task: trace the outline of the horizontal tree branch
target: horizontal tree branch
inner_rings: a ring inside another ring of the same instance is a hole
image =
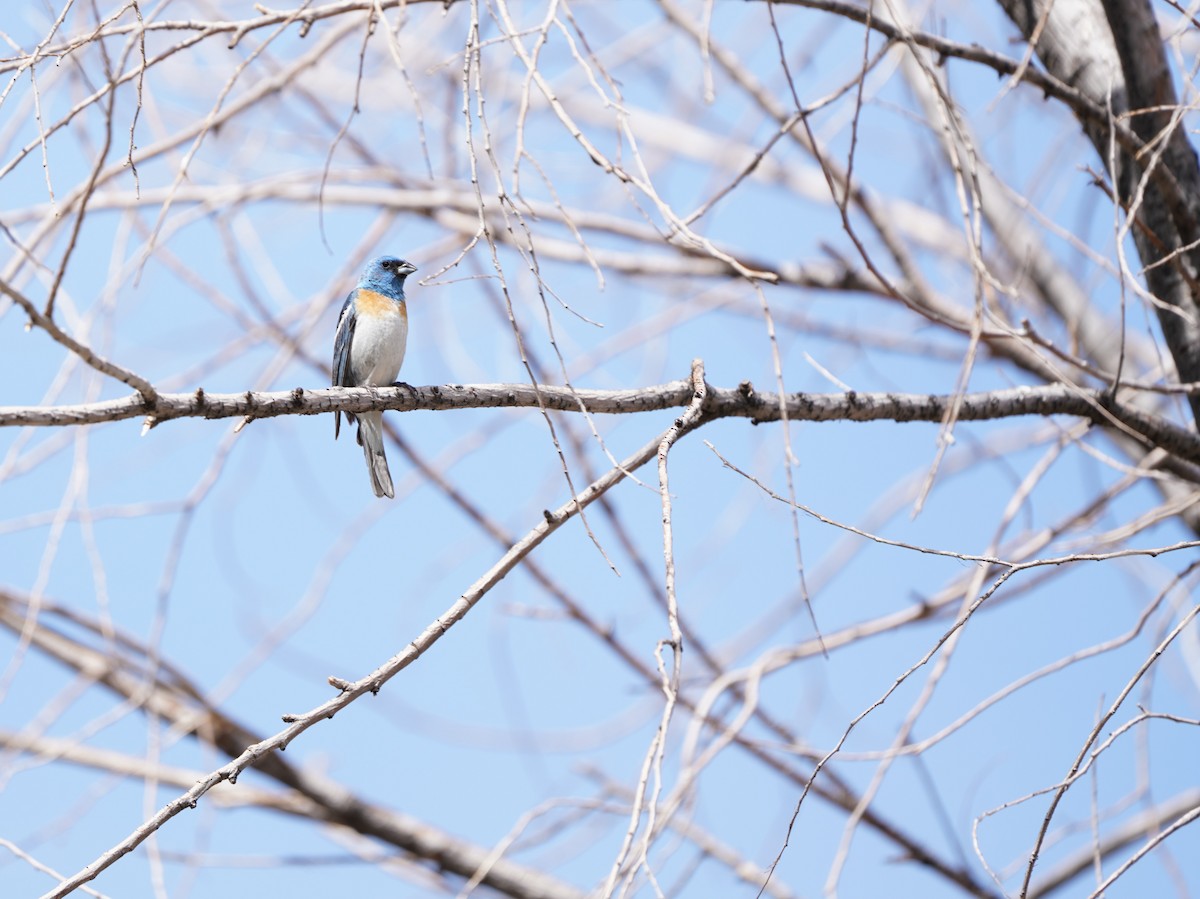
[[[176,418],[255,418],[378,410],[405,411],[541,406],[554,411],[623,414],[660,410],[688,405],[694,392],[686,379],[636,389],[590,390],[551,385],[487,384],[415,387],[403,384],[385,388],[297,388],[287,391],[210,394],[200,389],[191,393],[156,393],[152,404],[139,394],[119,399],[71,405],[36,407],[0,407],[0,427],[83,425],[145,417],[147,428]],[[1200,464],[1200,436],[1164,418],[1113,399],[1108,392],[1061,385],[1022,387],[959,395],[848,392],[833,394],[785,393],[759,393],[748,381],[734,388],[709,387],[702,421],[731,417],[747,418],[756,423],[778,421],[785,412],[791,421],[848,421],[941,422],[953,406],[958,421],[980,421],[1032,415],[1068,415],[1116,429],[1190,462]]]

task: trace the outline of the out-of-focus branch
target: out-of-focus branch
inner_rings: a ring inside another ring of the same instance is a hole
[[[140,376],[98,355],[87,346],[74,339],[60,328],[53,319],[44,314],[27,298],[20,292],[4,281],[0,279],[0,292],[7,296],[25,311],[32,323],[46,332],[51,338],[76,355],[88,365],[100,372],[122,382],[139,392],[141,401],[151,405],[156,401],[157,393],[151,384]]]
[[[932,33],[906,27],[902,29],[888,19],[885,8],[836,0],[769,0],[777,4],[801,7],[829,12],[866,26],[891,41],[909,42],[933,51],[942,59],[956,58],[986,66],[1002,76],[1020,75],[1021,81],[1041,90],[1045,96],[1060,100],[1073,110],[1079,118],[1102,125],[1109,121],[1105,106],[1077,87],[1074,81],[1064,79],[1053,71],[1043,71],[974,43],[970,44],[954,41]]]
[[[19,732],[0,730],[0,747],[42,762],[63,762],[125,777],[152,780],[160,785],[186,789],[204,776],[206,772],[149,762],[144,758],[113,750],[90,746],[75,739],[45,736],[28,736]],[[227,784],[213,790],[209,797],[216,805],[229,808],[257,807],[330,823],[327,810],[306,797],[291,791],[274,791]],[[161,682],[155,685],[154,690],[172,690],[171,686]],[[82,651],[90,654],[93,650],[85,646]],[[0,594],[0,602],[6,601]]]
[[[1181,816],[1200,807],[1200,789],[1184,792],[1144,811],[1117,827],[1105,830],[1101,835],[1097,846],[1087,846],[1058,864],[1040,881],[1033,884],[1028,891],[1028,899],[1039,899],[1052,893],[1071,883],[1075,877],[1091,869],[1097,856],[1106,857],[1158,832]]]
[[[189,141],[194,141],[240,115],[245,110],[254,109],[262,99],[280,91],[302,72],[323,58],[343,38],[358,26],[355,22],[341,23],[306,53],[294,60],[288,69],[255,82],[252,88],[224,105],[213,115],[190,123],[181,130],[138,150],[125,159],[109,164],[85,185],[80,185],[59,201],[58,207],[23,241],[26,252],[16,256],[3,268],[1,277],[11,280],[39,249],[42,242],[57,229],[63,212],[73,211],[85,196],[90,198],[93,190],[126,171],[128,166],[136,166],[156,158]],[[110,82],[74,105],[71,111],[55,123],[46,127],[42,140],[68,125],[79,113],[127,80],[133,80],[151,62],[143,62],[142,67],[114,76]],[[8,164],[0,168],[0,179],[8,175],[37,144],[36,140],[26,144]],[[159,56],[160,60],[178,51],[178,46]]]
[[[890,20],[885,9],[837,0],[768,0],[776,4],[804,7],[829,12],[866,26],[890,40],[923,47],[937,53],[940,59],[957,58],[989,67],[1000,75],[1015,76],[1068,106],[1101,149],[1110,136],[1127,153],[1142,155],[1156,139],[1114,117],[1108,93],[1116,86],[1112,39],[1104,27],[1104,13],[1100,7],[1101,0],[997,0],[1028,38],[1039,37],[1037,51],[1046,66],[1045,72],[975,44],[966,44],[906,26],[902,28]],[[1196,209],[1187,184],[1176,180],[1174,171],[1159,171],[1160,186],[1173,203]],[[1122,11],[1115,18],[1122,30],[1128,27]],[[1139,0],[1131,0],[1144,6],[1150,21],[1154,21],[1149,5]],[[1162,57],[1161,40],[1150,57]],[[1123,7],[1128,0],[1117,0],[1115,7]],[[1155,102],[1167,103],[1164,96]]]
[[[126,699],[141,704],[180,731],[188,733],[226,755],[244,760],[240,767],[226,766],[217,778],[189,777],[181,784],[179,771],[158,766],[133,768],[128,757],[25,734],[0,734],[0,744],[12,749],[50,755],[132,776],[151,776],[165,784],[190,787],[197,797],[208,790],[196,791],[196,780],[212,785],[235,782],[240,771],[250,766],[294,791],[280,795],[252,789],[239,800],[347,828],[403,850],[449,874],[469,879],[489,857],[489,850],[454,837],[425,822],[366,801],[335,782],[295,766],[271,748],[281,748],[283,743],[272,744],[206,703],[200,690],[183,674],[167,665],[152,673],[141,657],[92,647],[39,621],[30,639],[42,651]],[[580,899],[582,892],[539,871],[503,859],[491,865],[482,882],[501,893],[521,899]],[[26,627],[28,604],[19,596],[0,590],[0,626],[18,634]],[[62,885],[48,895],[62,896],[98,874],[106,865],[90,867],[72,886]]]
[[[357,12],[380,10],[384,11],[407,5],[435,2],[444,7],[452,5],[457,0],[341,0],[341,1],[313,7],[298,13],[296,9],[277,10],[255,3],[259,16],[247,19],[179,20],[111,22],[93,31],[87,31],[66,41],[43,48],[39,55],[18,53],[0,59],[0,73],[23,70],[36,61],[63,57],[98,39],[138,33],[172,32],[185,34],[188,47],[211,36],[230,35],[227,45],[231,50],[248,34],[263,28],[276,27],[294,20],[301,37],[305,37],[316,22]]]

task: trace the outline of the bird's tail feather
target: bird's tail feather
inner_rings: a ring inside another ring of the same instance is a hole
[[[373,490],[376,496],[394,498],[394,488],[385,454],[382,430],[382,414],[363,413],[358,416],[359,426],[358,439],[362,446]]]

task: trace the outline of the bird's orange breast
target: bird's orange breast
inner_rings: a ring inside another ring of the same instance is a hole
[[[382,294],[373,290],[360,288],[356,298],[356,313],[361,316],[383,316],[391,314],[399,314],[402,318],[407,319],[405,304],[401,302],[397,302]]]

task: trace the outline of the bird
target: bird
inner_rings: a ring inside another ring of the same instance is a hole
[[[418,269],[411,263],[395,256],[385,255],[374,259],[365,267],[357,284],[347,297],[341,310],[335,336],[332,369],[332,386],[390,386],[396,381],[405,355],[408,325],[404,288],[406,277]],[[382,411],[345,413],[348,424],[358,424],[357,441],[362,447],[375,497],[394,498],[394,489],[385,454],[382,429]],[[335,441],[340,434],[341,412],[335,410]]]

